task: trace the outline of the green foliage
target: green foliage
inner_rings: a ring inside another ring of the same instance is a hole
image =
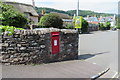
[[[52,13],[49,14],[44,16],[42,16],[38,25],[38,26],[43,27],[47,27],[47,28],[51,27],[58,28],[62,28],[63,22],[61,18],[57,15]]]
[[[76,12],[76,10],[70,10],[66,11],[58,10],[51,8],[40,7],[36,7],[36,11],[41,14],[42,10],[46,11],[45,12],[45,13],[56,12],[60,13],[67,14],[70,16],[74,16],[74,15]],[[92,16],[96,15],[97,17],[104,16],[102,17],[111,16],[114,14],[103,13],[99,13],[87,10],[79,10],[79,16],[81,16],[86,17],[87,15]]]
[[[103,23],[100,23],[100,30],[105,30],[105,27]]]
[[[102,24],[104,23],[100,23],[100,30],[110,30],[111,23],[109,22],[105,22],[107,23]]]
[[[83,19],[82,22],[82,26],[81,31],[82,33],[86,33],[88,30],[88,22],[87,21]]]
[[[106,22],[105,25],[106,30],[110,30],[111,23],[110,22]]]
[[[79,16],[81,16],[86,17],[87,15],[91,16],[95,16],[96,15],[97,17],[104,16],[102,17],[111,16],[114,14],[102,13],[98,13],[93,11],[87,10],[79,10]],[[67,12],[70,16],[74,16],[74,15],[76,12],[76,10],[68,10]]]
[[[18,28],[11,26],[6,26],[0,25],[0,34],[2,34],[2,33],[7,31],[8,32],[10,33],[7,35],[12,35],[13,34],[15,29],[18,30],[25,30],[22,28]]]
[[[120,29],[120,26],[115,27],[118,29]]]
[[[27,25],[28,21],[26,17],[22,14],[17,11],[15,11],[14,7],[10,5],[8,5],[4,3],[0,2],[0,7],[2,11],[0,14],[0,16],[1,24],[4,25],[12,26],[19,27],[25,27],[23,26]]]
[[[56,12],[61,13],[68,14],[66,11],[58,10],[51,8],[39,7],[37,7],[35,8],[38,13],[41,14],[42,10],[46,11],[45,12],[45,13]]]
[[[63,27],[66,29],[74,29],[73,24],[67,24]]]
[[[120,29],[120,14],[119,14],[116,21],[117,21],[117,29]]]

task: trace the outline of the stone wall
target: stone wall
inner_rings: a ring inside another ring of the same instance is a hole
[[[23,30],[25,31],[16,30],[14,34],[10,36],[7,35],[7,33],[4,33],[4,35],[0,36],[0,51],[0,59],[1,63],[10,65],[27,64],[37,64],[53,62],[57,61],[70,60],[76,59],[78,56],[78,33],[74,30],[69,30],[51,29],[45,29],[41,30]],[[51,33],[51,32],[60,32],[60,52],[56,54],[53,55],[51,52],[52,52]]]

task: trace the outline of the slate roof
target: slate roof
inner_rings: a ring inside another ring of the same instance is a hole
[[[98,17],[91,17],[87,18],[83,18],[89,22],[98,22],[100,21],[96,18]]]
[[[109,22],[113,21],[113,18],[109,17],[102,17],[104,18],[100,18],[99,21],[102,22],[108,22],[109,20]]]

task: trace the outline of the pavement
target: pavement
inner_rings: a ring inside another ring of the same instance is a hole
[[[45,64],[32,66],[30,65],[24,66],[26,65],[20,65],[14,66],[16,65],[8,66],[2,66],[2,77],[5,78],[95,78],[98,74],[103,72],[104,71],[108,69],[105,67],[100,66],[95,64],[92,64],[88,62],[79,60],[73,60],[73,61],[57,62],[58,63]]]

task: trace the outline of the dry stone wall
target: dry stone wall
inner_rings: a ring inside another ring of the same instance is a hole
[[[57,29],[44,29],[42,30],[27,30],[19,31],[21,30],[16,30],[14,34],[10,36],[7,35],[7,33],[4,33],[4,35],[1,35],[0,38],[0,62],[3,64],[11,65],[28,64],[35,64],[48,63],[57,61],[72,60],[77,58],[78,56],[78,33],[74,30],[67,30],[61,29],[63,30]],[[51,52],[52,52],[51,33],[51,32],[60,32],[60,52],[56,54],[53,55]]]

